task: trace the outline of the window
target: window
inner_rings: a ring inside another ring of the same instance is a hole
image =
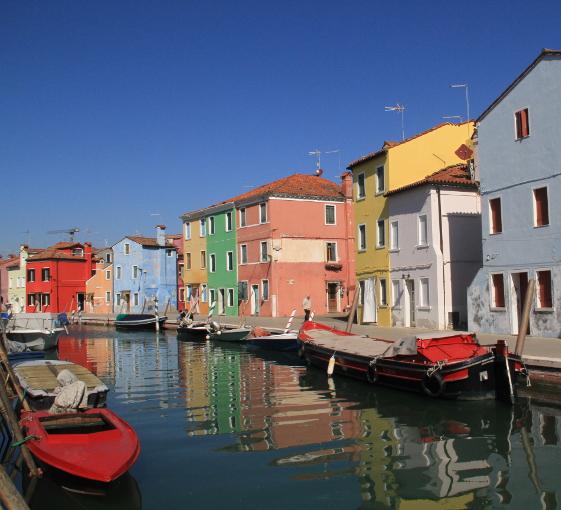
[[[239,210],[240,214],[240,227],[245,227],[246,225],[246,209],[244,208],[242,208]]]
[[[548,226],[549,222],[548,197],[548,192],[547,187],[542,187],[544,188],[533,189],[534,205],[534,227]]]
[[[227,271],[232,271],[233,269],[233,253],[232,251],[228,251],[226,254],[226,267]]]
[[[192,285],[191,284],[187,284],[186,287],[186,299],[190,300],[192,295],[193,295],[192,289]]]
[[[210,235],[214,235],[215,233],[215,217],[213,216],[212,215],[209,219],[209,233]]]
[[[530,135],[529,124],[528,108],[515,112],[515,121],[516,139],[521,139],[526,137]]]
[[[215,272],[216,270],[216,255],[214,254],[210,254],[209,257],[209,271],[211,272]]]
[[[267,280],[263,280],[261,281],[262,285],[262,298],[265,302],[266,301],[269,299],[269,281]]]
[[[503,274],[491,274],[491,281],[492,287],[491,289],[492,293],[491,300],[492,306],[496,308],[505,308],[504,287],[504,283]]]
[[[105,273],[105,279],[107,280],[111,280],[111,270],[106,270]]]
[[[139,304],[139,293],[135,292],[134,294],[133,292],[133,304],[134,306],[138,306]]]
[[[27,281],[30,282],[35,282],[35,269],[28,269],[27,272]]]
[[[427,246],[428,243],[427,238],[427,215],[422,215],[418,217],[418,246]]]
[[[385,279],[381,279],[379,280],[380,288],[380,305],[383,306],[387,306],[388,302],[387,301],[387,280]]]
[[[50,279],[50,268],[42,268],[41,274],[42,278],[42,281],[49,281]]]
[[[133,265],[132,268],[132,279],[137,279],[138,277],[139,269],[137,265]]]
[[[74,248],[72,251],[72,255],[75,256],[83,256],[84,253],[82,248]]]
[[[210,305],[212,306],[216,304],[216,293],[215,289],[210,289]]]
[[[493,234],[502,233],[502,220],[501,199],[499,198],[489,199],[489,207],[490,229],[490,233]]]
[[[200,298],[201,302],[207,302],[208,298],[208,289],[206,284],[202,284],[200,288],[201,290],[201,296]]]
[[[119,293],[118,292],[115,296],[115,302],[116,306],[120,306],[121,304],[121,294]]]
[[[234,290],[233,288],[229,288],[228,290],[227,288],[227,306],[229,307],[233,307],[234,305]]]
[[[357,303],[361,305],[364,303],[365,289],[365,282],[364,280],[360,280],[359,283],[359,303]]]
[[[121,266],[116,266],[115,278],[116,280],[120,280],[121,278],[122,270]]]
[[[112,259],[112,257],[111,253],[106,253],[105,256],[105,262],[107,263],[111,263]]]
[[[191,238],[191,226],[190,222],[186,222],[184,225],[184,234],[185,240],[190,240]]]
[[[129,255],[131,251],[130,247],[131,249],[130,243],[124,243],[124,253],[125,255]]]
[[[385,188],[384,175],[384,166],[381,166],[376,168],[376,194],[380,194],[384,192]]]
[[[357,175],[357,199],[361,199],[365,197],[365,175],[366,174],[362,173]]]
[[[266,241],[262,241],[260,244],[260,259],[263,263],[268,261],[268,245]]]
[[[110,291],[106,291],[105,298],[106,303],[109,304],[111,301],[111,293]]]
[[[427,278],[421,278],[420,281],[420,291],[419,306],[422,307],[429,307],[430,305],[429,288],[429,279]]]
[[[398,250],[399,248],[399,238],[398,221],[392,221],[390,224],[390,249],[394,250]]]
[[[231,212],[227,212],[225,216],[225,230],[227,231],[231,231],[232,229],[232,212],[230,211]]]
[[[166,249],[166,256],[171,257],[173,256],[174,252],[174,250],[170,249]]]
[[[206,235],[206,218],[203,218],[199,220],[200,226],[200,237],[205,237]]]
[[[200,265],[201,269],[207,268],[206,267],[206,251],[204,250],[203,249],[200,253]]]
[[[182,263],[178,263],[178,274],[179,278],[183,279],[184,277],[184,264]]]
[[[337,246],[336,242],[327,242],[326,245],[326,258],[327,262],[336,262],[337,260]]]
[[[266,203],[261,203],[259,206],[260,219],[260,223],[262,224],[267,222],[267,212]]]
[[[186,270],[191,270],[192,266],[192,259],[191,254],[190,252],[186,252],[185,255],[185,266]]]
[[[551,275],[551,271],[547,270],[540,271],[536,271],[537,277],[537,308],[553,308],[552,294]]]
[[[393,280],[392,283],[392,301],[393,307],[399,307],[400,301],[400,281],[398,280]]]
[[[377,221],[377,236],[376,245],[379,249],[380,248],[385,246],[385,222],[383,219]]]
[[[363,251],[366,250],[366,225],[363,224],[358,226],[358,245],[359,251]]]
[[[9,286],[7,286],[11,289],[13,286],[13,280],[10,276],[9,281]]]
[[[335,211],[335,206],[333,205],[326,205],[325,208],[325,224],[328,225],[334,225],[336,224]]]
[[[247,245],[243,244],[240,247],[240,263],[243,264],[247,264],[248,261],[247,256]]]
[[[27,297],[27,305],[30,306],[34,306],[35,303],[34,298],[34,294],[28,294]]]

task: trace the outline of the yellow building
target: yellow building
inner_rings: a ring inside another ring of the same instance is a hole
[[[187,311],[193,304],[195,313],[208,314],[208,286],[206,242],[207,229],[206,218],[195,213],[187,213],[182,216],[183,224],[184,257],[183,278],[185,289],[185,298]]]
[[[400,142],[385,142],[380,150],[366,155],[350,163],[348,168],[353,174],[353,198],[357,231],[356,240],[356,274],[361,293],[361,299],[359,303],[359,318],[360,322],[376,323],[382,326],[391,326],[391,304],[393,300],[390,287],[389,262],[391,243],[388,221],[388,198],[384,197],[386,192],[415,182],[444,167],[464,162],[456,153],[461,146],[471,147],[471,136],[473,132],[473,122],[466,122],[461,124],[443,123]],[[460,155],[465,156],[467,151],[460,151]]]

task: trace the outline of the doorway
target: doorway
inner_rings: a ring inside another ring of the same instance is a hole
[[[528,272],[517,272],[515,273],[511,273],[511,301],[510,305],[511,315],[511,334],[518,334],[526,294],[528,286]],[[528,323],[526,334],[530,334],[530,324]]]
[[[413,279],[406,279],[405,282],[405,289],[404,304],[405,318],[404,316],[405,327],[415,327],[415,284]]]
[[[327,295],[328,313],[339,312],[339,290],[340,284],[337,282],[327,282]]]
[[[122,291],[121,294],[121,300],[120,313],[129,313],[130,311],[130,291]]]
[[[254,315],[258,315],[259,313],[259,285],[254,283],[251,287],[251,314]]]
[[[84,311],[85,301],[85,294],[83,293],[77,293],[77,310],[80,311]]]
[[[221,288],[222,289],[218,289],[218,314],[220,315],[224,315],[225,313],[225,289]]]
[[[375,323],[377,320],[377,308],[375,290],[375,278],[369,278],[364,281],[364,297],[363,308],[362,323]]]

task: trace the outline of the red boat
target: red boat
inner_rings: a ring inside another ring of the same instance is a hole
[[[489,347],[481,346],[473,334],[466,333],[444,332],[406,337],[394,342],[356,335],[319,323],[308,321],[303,323],[299,332],[300,353],[308,363],[333,372],[374,383],[412,391],[421,392],[433,397],[468,400],[495,398],[512,401],[517,384],[527,381],[528,374],[520,356],[508,352],[505,342]]]
[[[111,482],[129,470],[140,454],[140,444],[136,433],[130,425],[108,409],[102,407],[71,414],[51,414],[46,411],[21,411],[20,425],[24,430],[24,435],[33,437],[26,444],[33,455],[44,464],[78,477],[103,482]]]

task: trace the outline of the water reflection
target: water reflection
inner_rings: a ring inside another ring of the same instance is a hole
[[[463,403],[441,402],[339,378],[328,379],[323,372],[303,366],[297,358],[250,352],[238,345],[180,342],[170,335],[83,330],[81,334],[61,339],[59,354],[62,358],[86,365],[111,386],[110,404],[135,426],[141,437],[143,451],[134,472],[139,481],[147,509],[158,504],[178,505],[188,497],[192,507],[217,508],[225,503],[215,483],[228,493],[228,505],[233,508],[284,508],[288,505],[346,508],[537,508],[556,509],[560,498],[557,470],[561,457],[559,442],[561,436],[560,407],[523,398],[514,408],[495,402]],[[251,491],[242,475],[251,477]]]

